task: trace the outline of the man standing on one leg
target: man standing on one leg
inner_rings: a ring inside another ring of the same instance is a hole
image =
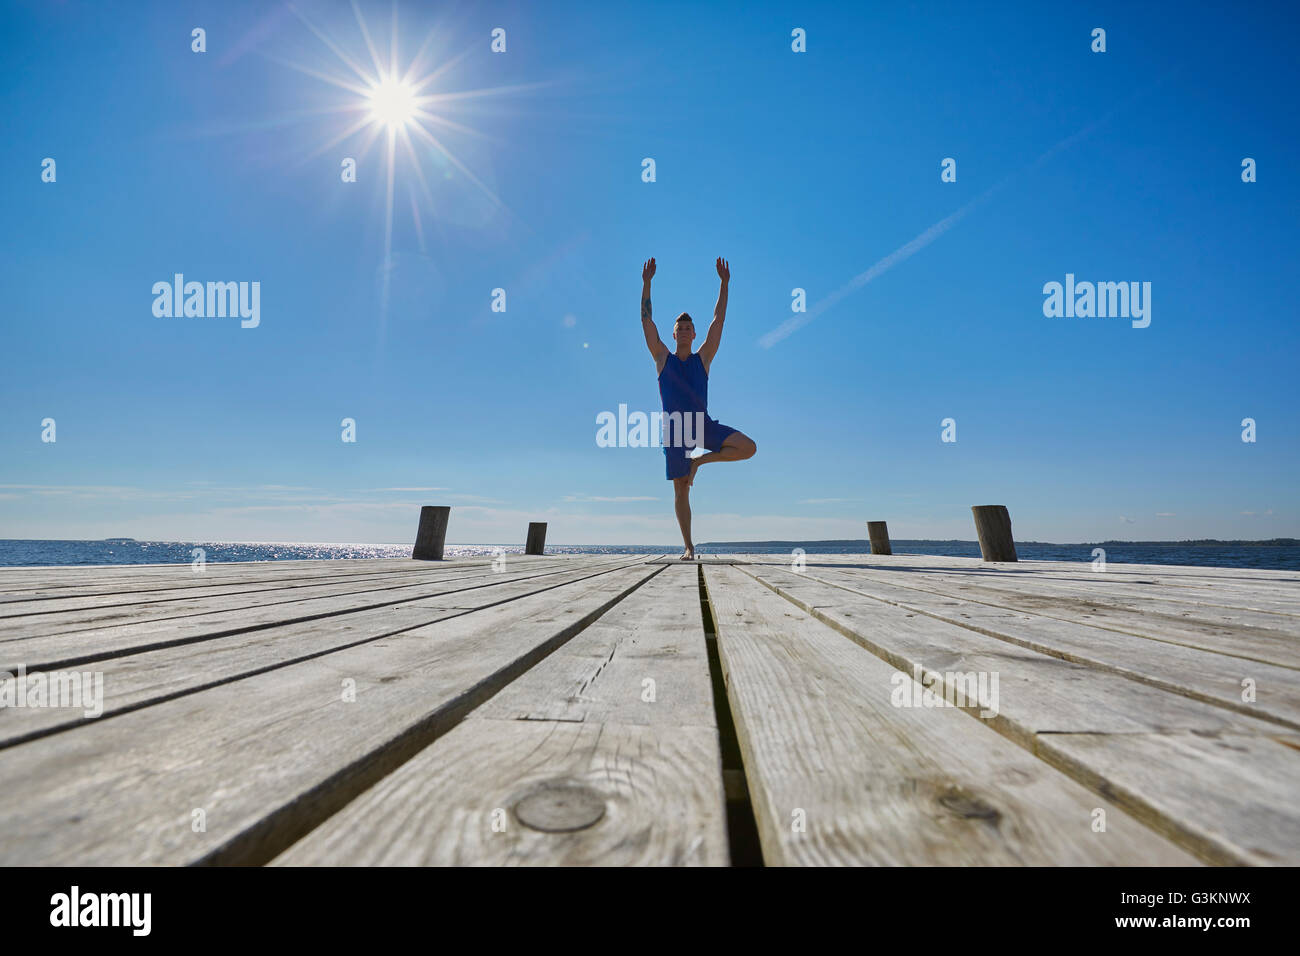
[[[690,351],[695,335],[692,317],[683,311],[675,320],[672,334],[676,348],[671,353],[661,340],[652,319],[650,284],[657,268],[653,257],[644,264],[641,315],[646,343],[655,359],[665,419],[674,425],[664,443],[667,478],[674,482],[675,510],[685,546],[682,560],[694,559],[689,494],[698,468],[707,463],[748,459],[756,453],[756,444],[744,434],[709,417],[707,413],[707,393],[709,369],[719,347],[725,316],[730,275],[728,263],[720,257],[715,261],[721,289],[703,348],[696,353]],[[710,453],[690,459],[688,443],[706,448]],[[693,422],[703,421],[703,435],[697,434]]]

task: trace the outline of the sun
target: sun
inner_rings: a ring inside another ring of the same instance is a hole
[[[404,128],[416,118],[419,107],[415,91],[411,84],[392,78],[386,78],[371,88],[368,94],[371,121],[391,129]]]
[[[495,208],[505,208],[501,198],[454,153],[444,137],[450,135],[492,139],[450,117],[463,102],[486,96],[520,92],[548,86],[544,82],[484,89],[449,91],[444,88],[453,69],[477,44],[452,57],[436,51],[444,31],[430,29],[411,58],[401,57],[396,2],[391,13],[387,56],[374,41],[356,0],[351,5],[357,28],[357,39],[370,57],[356,57],[326,30],[310,21],[292,2],[285,5],[332,53],[345,69],[279,60],[286,66],[346,92],[347,97],[335,106],[314,112],[352,114],[346,124],[300,160],[304,163],[331,152],[347,141],[347,155],[377,183],[383,199],[383,260],[379,314],[387,315],[389,278],[392,268],[393,222],[399,184],[407,195],[421,255],[426,250],[422,209],[433,209],[436,200],[424,167],[432,165],[446,179],[453,179],[453,171],[482,192]],[[368,163],[372,148],[379,145],[379,163]]]

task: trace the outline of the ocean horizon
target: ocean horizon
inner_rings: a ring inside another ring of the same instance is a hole
[[[201,548],[203,561],[219,563],[288,560],[390,559],[410,556],[412,543],[237,542],[233,541],[150,541],[127,538],[93,539],[0,539],[0,567],[50,567],[114,565],[191,564],[198,556],[194,551]],[[1112,541],[1078,543],[1016,542],[1017,555],[1023,560],[1093,562],[1095,549],[1104,549],[1106,563],[1300,570],[1300,543],[1294,539],[1270,539],[1263,541],[1132,542]],[[822,541],[713,542],[696,545],[698,554],[736,553],[747,554],[792,552],[799,547],[807,554],[865,554],[871,551],[867,539]],[[893,553],[980,558],[979,542],[962,540],[896,539],[892,543]],[[585,545],[547,544],[547,554],[642,554],[677,553],[682,546],[667,544]],[[448,543],[443,554],[451,558],[523,553],[523,543]]]

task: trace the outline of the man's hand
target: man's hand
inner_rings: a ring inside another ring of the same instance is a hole
[[[719,347],[726,314],[730,273],[729,265],[725,259],[718,257],[716,261],[716,267],[720,282],[719,293],[713,316],[705,341],[698,353],[707,374]]]
[[[641,319],[646,343],[656,362],[657,372],[661,371],[668,355],[668,351],[660,338],[653,322],[650,292],[652,278],[656,270],[655,260],[652,256],[643,266],[643,287],[641,301]]]

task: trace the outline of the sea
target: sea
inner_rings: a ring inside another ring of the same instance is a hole
[[[0,539],[0,567],[167,564],[189,564],[199,557],[198,548],[205,562],[271,561],[276,560],[392,558],[411,556],[411,544],[333,544],[325,543],[140,541],[128,538],[97,540],[34,540]],[[1017,541],[1016,548],[1021,560],[1092,562],[1095,548],[1104,548],[1106,563],[1156,564],[1291,570],[1300,570],[1300,544],[1195,544],[1148,542],[1107,542],[1084,544],[1059,544]],[[787,553],[800,546],[807,555],[869,553],[866,540],[828,543],[769,542],[706,544],[697,546],[697,553]],[[981,555],[976,541],[942,541],[896,540],[891,543],[894,554],[944,555],[977,558]],[[679,554],[681,545],[547,545],[546,553],[602,555]],[[447,544],[444,553],[446,557],[484,556],[523,553],[521,544]]]

